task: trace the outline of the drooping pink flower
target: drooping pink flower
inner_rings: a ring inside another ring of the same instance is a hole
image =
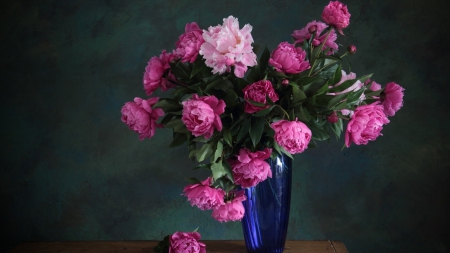
[[[368,88],[372,91],[377,91],[381,89],[381,85],[377,83],[376,82],[369,79],[364,83],[364,85],[368,85],[370,82],[370,87]]]
[[[320,35],[324,29],[328,27],[325,23],[318,21],[313,21],[305,25],[307,26],[300,30],[294,30],[292,36],[295,39],[295,43],[302,43],[306,40],[309,40],[312,36],[309,30],[312,27],[316,27],[316,35],[312,42],[313,46],[318,46],[325,41],[323,50],[328,49],[337,50],[338,46],[335,42],[337,35],[333,29],[327,37],[327,33]],[[329,54],[333,53],[330,50]]]
[[[379,102],[367,105],[363,105],[356,108],[353,116],[349,122],[347,126],[345,137],[345,144],[348,148],[353,142],[357,145],[366,145],[369,141],[373,141],[380,135],[384,125],[390,122],[383,111],[383,106],[377,103]]]
[[[172,53],[167,53],[164,49],[162,53],[159,57],[154,56],[150,59],[147,66],[146,66],[143,78],[144,90],[149,97],[157,88],[161,88],[162,91],[166,91],[170,88],[174,87],[174,84],[170,81],[173,76],[171,73],[165,72],[170,69],[169,63],[177,57]]]
[[[169,243],[170,241],[169,253],[206,253],[206,245],[198,240],[202,239],[201,238],[201,235],[197,232],[177,232],[170,236]]]
[[[205,42],[202,35],[203,31],[199,27],[196,22],[192,22],[185,25],[185,33],[181,35],[176,43],[177,48],[176,49],[176,54],[180,57],[182,62],[188,62],[193,63],[196,59],[198,55],[201,45]]]
[[[350,18],[351,14],[348,11],[347,6],[338,1],[330,1],[328,5],[324,8],[322,15],[322,18],[325,23],[334,27],[341,33],[342,33],[342,29],[346,28],[349,24],[350,22]]]
[[[203,32],[203,39],[206,41],[201,46],[199,54],[203,56],[206,66],[213,68],[212,73],[217,73],[222,74],[231,69],[231,66],[234,66],[234,73],[237,77],[242,78],[247,70],[247,67],[255,66],[257,64],[256,57],[252,47],[253,39],[251,34],[252,28],[248,23],[241,29],[239,29],[238,19],[231,16],[227,18],[223,19],[224,23],[213,27],[209,27],[208,30]]]
[[[210,186],[212,182],[212,178],[208,177],[207,179],[201,182],[201,184],[194,184],[188,185],[184,188],[183,193],[188,199],[192,206],[196,206],[202,210],[209,210],[217,206],[224,204],[224,198],[225,192],[221,189],[217,189]]]
[[[221,132],[222,128],[222,122],[219,115],[225,111],[225,103],[223,100],[219,100],[214,96],[206,96],[200,97],[196,94],[194,94],[191,99],[186,101],[182,102],[183,106],[182,119],[188,130],[192,132],[193,135],[197,137],[203,135],[207,140],[211,137],[214,132],[214,128]]]
[[[305,124],[301,122],[296,119],[295,121],[281,120],[271,124],[272,128],[275,132],[274,138],[277,143],[287,151],[292,154],[301,153],[307,148],[312,136],[312,132]]]
[[[294,74],[299,73],[305,70],[310,68],[310,64],[306,59],[306,52],[299,47],[295,47],[294,45],[287,42],[281,42],[278,46],[272,53],[269,62],[272,66],[274,66],[277,71],[290,74]]]
[[[247,100],[250,100],[261,103],[266,104],[266,96],[268,96],[273,103],[279,100],[279,98],[273,87],[272,83],[268,80],[262,80],[251,84],[247,86],[243,89],[244,94],[244,98],[246,101],[244,112],[251,114],[264,109],[270,107],[270,105],[264,106],[257,106],[252,104]]]
[[[163,126],[156,123],[159,117],[164,115],[164,111],[160,108],[151,108],[158,102],[159,98],[155,97],[146,100],[136,97],[134,101],[125,103],[121,110],[122,115],[121,120],[132,130],[139,133],[139,139],[142,140],[145,138],[151,138],[155,134],[156,128],[160,128]]]
[[[240,185],[244,188],[252,187],[263,181],[267,179],[267,177],[272,177],[272,173],[269,164],[265,160],[269,158],[272,152],[272,149],[266,148],[262,151],[252,152],[245,148],[240,149],[237,160],[232,160],[230,161],[233,173],[233,177],[236,184]]]
[[[384,92],[384,97],[382,94],[381,98],[381,102],[384,108],[384,113],[388,116],[394,116],[397,111],[403,106],[403,100],[404,92],[403,94],[404,88],[401,87],[401,86],[394,82],[391,82],[386,85]]]
[[[222,205],[218,206],[213,209],[212,216],[215,219],[220,222],[237,221],[242,219],[245,213],[245,210],[243,205],[242,202],[246,200],[246,197],[243,190],[236,192],[234,198],[231,200],[227,201]]]

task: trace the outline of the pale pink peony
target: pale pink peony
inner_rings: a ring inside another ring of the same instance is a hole
[[[162,91],[166,91],[170,88],[174,87],[173,83],[171,82],[171,78],[174,78],[172,74],[168,73],[170,67],[169,63],[176,58],[176,55],[166,52],[164,49],[162,53],[159,57],[154,56],[150,59],[147,66],[146,66],[144,75],[143,79],[144,89],[147,95],[151,95],[157,88],[161,88]]]
[[[197,232],[177,232],[170,236],[169,243],[170,241],[169,253],[206,253],[206,245],[198,240],[202,239],[201,238],[201,235]]]
[[[312,27],[316,26],[316,35],[312,42],[313,46],[318,46],[325,41],[323,49],[337,50],[338,46],[335,42],[337,35],[333,29],[327,39],[327,33],[320,35],[324,29],[328,27],[325,23],[318,21],[313,21],[305,25],[307,26],[300,30],[294,30],[292,36],[295,40],[295,43],[302,43],[306,40],[307,42],[312,36],[309,30]],[[329,54],[333,53],[330,50]]]
[[[270,107],[270,105],[264,106],[257,106],[252,104],[247,100],[250,100],[261,103],[266,104],[266,96],[268,96],[273,103],[279,100],[279,98],[273,87],[272,83],[268,80],[262,80],[251,84],[247,86],[243,89],[244,94],[244,98],[246,101],[244,112],[251,114],[264,109]]]
[[[196,59],[198,55],[201,45],[205,42],[202,35],[202,31],[199,27],[196,22],[192,22],[185,25],[185,33],[181,35],[176,43],[177,48],[176,49],[176,54],[180,57],[182,62],[188,62],[193,63]]]
[[[380,135],[384,125],[390,122],[383,111],[383,105],[376,104],[379,102],[367,105],[363,105],[356,108],[353,116],[349,122],[347,126],[345,137],[345,144],[348,148],[352,142],[358,145],[364,144],[365,145],[370,141],[374,140]]]
[[[404,88],[401,87],[401,86],[394,82],[391,82],[386,85],[385,89],[382,94],[381,98],[381,102],[384,108],[384,113],[388,116],[394,116],[397,111],[402,107],[403,103],[403,99],[404,93],[403,95]]]
[[[274,138],[277,143],[287,151],[292,154],[301,153],[307,148],[312,136],[312,132],[305,124],[301,122],[296,119],[295,121],[281,120],[271,124],[272,128],[275,132]]]
[[[277,71],[290,74],[294,74],[299,73],[305,70],[310,68],[309,61],[305,60],[306,56],[306,52],[299,47],[295,47],[294,45],[287,42],[281,42],[278,46],[272,53],[269,62],[272,66],[274,66]]]
[[[217,206],[224,204],[224,198],[225,192],[221,189],[217,189],[210,186],[212,182],[212,178],[208,177],[207,179],[201,182],[201,184],[194,184],[188,185],[184,188],[183,193],[188,199],[192,206],[196,206],[202,210],[209,210]]]
[[[122,113],[121,120],[132,130],[139,133],[139,139],[142,140],[145,138],[151,138],[155,134],[156,128],[161,128],[162,126],[156,123],[159,117],[164,115],[163,109],[159,108],[151,108],[158,102],[159,98],[155,97],[146,100],[136,97],[133,102],[128,102],[122,107],[121,112]]]
[[[243,190],[240,191],[235,193],[235,195],[233,199],[225,202],[225,204],[218,206],[213,209],[212,216],[215,219],[220,222],[237,221],[242,219],[245,213],[245,210],[243,205],[242,202],[246,200],[246,197]]]
[[[222,128],[222,122],[219,115],[225,111],[225,103],[223,100],[219,100],[214,96],[206,96],[200,97],[196,94],[194,94],[191,99],[186,101],[182,102],[183,106],[182,119],[188,130],[192,132],[193,135],[197,137],[203,135],[207,140],[211,137],[214,132],[214,128],[221,132]]]
[[[348,11],[347,6],[338,1],[330,1],[329,3],[324,9],[322,14],[322,18],[325,23],[334,27],[341,33],[343,32],[341,30],[345,28],[349,25],[350,21],[350,17],[351,15]]]
[[[227,18],[223,19],[224,23],[213,27],[209,27],[207,31],[203,30],[203,39],[206,41],[201,46],[199,54],[203,56],[206,66],[213,68],[212,73],[217,73],[222,74],[230,70],[232,65],[234,67],[234,73],[237,77],[242,78],[247,70],[247,67],[255,66],[257,64],[256,57],[252,47],[253,39],[251,33],[253,27],[247,24],[241,29],[239,29],[238,19],[231,16]]]
[[[269,158],[272,152],[272,149],[266,148],[262,151],[252,152],[245,148],[240,149],[237,159],[230,161],[233,173],[233,177],[236,184],[240,185],[244,188],[252,187],[263,181],[267,179],[267,177],[272,177],[272,173],[269,164],[265,160]]]

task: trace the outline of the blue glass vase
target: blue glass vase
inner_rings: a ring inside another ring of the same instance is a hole
[[[281,155],[273,159],[267,159],[272,171],[272,178],[268,178],[264,181],[253,187],[245,189],[247,200],[243,202],[245,210],[245,214],[242,220],[243,233],[248,253],[279,253],[283,252],[288,228],[291,193],[292,171],[292,159],[285,155]]]

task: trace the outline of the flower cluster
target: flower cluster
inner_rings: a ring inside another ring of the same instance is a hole
[[[122,120],[143,139],[152,137],[157,129],[162,127],[172,129],[174,135],[169,147],[187,144],[190,158],[200,163],[198,167],[209,169],[213,174],[205,180],[191,179],[191,184],[184,188],[183,193],[191,204],[202,210],[212,210],[212,217],[221,222],[241,220],[244,214],[243,202],[246,198],[242,189],[255,186],[273,175],[267,160],[283,154],[291,157],[334,135],[339,136],[344,133],[346,146],[367,144],[380,136],[383,128],[402,106],[404,89],[395,82],[390,82],[384,87],[370,79],[372,75],[358,76],[353,72],[345,71],[346,66],[343,59],[357,53],[356,45],[348,45],[343,53],[335,40],[350,23],[350,14],[346,6],[338,1],[331,1],[323,10],[322,21],[313,20],[304,27],[292,32],[293,42],[282,42],[272,51],[254,44],[251,25],[247,24],[241,28],[237,18],[230,16],[224,19],[222,24],[202,30],[196,22],[186,24],[185,32],[179,36],[172,51],[163,50],[159,56],[152,57],[145,68],[143,87],[149,99],[136,98],[122,107]],[[170,92],[170,96],[163,98],[151,97],[157,89]]]

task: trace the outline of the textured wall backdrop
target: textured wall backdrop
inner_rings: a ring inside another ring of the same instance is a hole
[[[242,239],[240,223],[216,223],[208,213],[191,207],[180,194],[186,182],[184,176],[189,173],[202,177],[205,172],[190,172],[193,163],[188,160],[185,146],[167,149],[171,132],[163,128],[150,140],[142,141],[120,121],[120,106],[136,97],[145,97],[142,85],[142,75],[147,61],[163,49],[171,50],[177,38],[183,31],[185,23],[195,21],[203,28],[221,23],[223,18],[232,15],[238,17],[241,24],[251,23],[255,41],[272,49],[281,41],[291,41],[290,34],[312,20],[319,19],[323,8],[329,1],[289,0],[240,1],[126,0],[42,0],[38,1],[12,0],[0,3],[1,157],[0,192],[1,252],[25,240],[44,241],[69,240],[135,240],[158,239],[177,230],[189,231],[199,226],[204,239]],[[351,43],[358,47],[358,53],[352,57],[353,71],[360,75],[374,72],[376,81],[384,84],[392,80],[406,88],[404,106],[384,129],[382,137],[366,146],[355,146],[341,151],[343,140],[330,142],[296,156],[294,164],[294,187],[288,239],[327,239],[344,241],[350,252],[450,252],[449,235],[450,124],[449,115],[449,35],[447,27],[450,21],[445,0],[420,1],[416,0],[345,0],[353,17],[340,42],[345,46]]]

